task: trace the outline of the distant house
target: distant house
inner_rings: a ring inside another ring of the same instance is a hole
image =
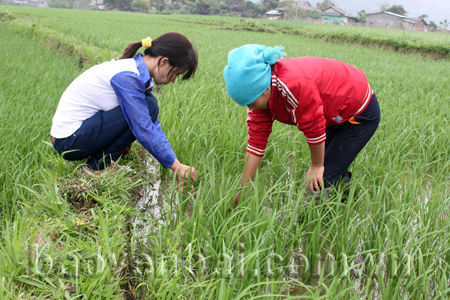
[[[272,20],[279,20],[283,19],[284,13],[277,10],[271,10],[267,12],[266,13],[267,19]]]
[[[292,5],[280,7],[277,9],[266,12],[267,19],[272,20],[284,20],[286,19],[287,11],[291,10],[296,12],[299,10],[318,10],[309,3],[311,2],[305,1],[295,1]]]
[[[46,0],[15,0],[14,3],[16,5],[21,6],[25,6],[38,7],[47,8],[48,6],[48,4]]]
[[[39,7],[47,8],[48,6],[47,2],[43,0],[28,0],[28,6]]]
[[[321,16],[322,14],[322,20],[324,24],[331,24],[350,25],[356,22],[357,18],[357,17],[353,16],[342,9],[338,7],[334,6],[331,6],[319,13]]]
[[[424,19],[418,18],[409,18],[405,16],[385,11],[383,12],[373,13],[367,14],[366,19],[366,27],[380,28],[393,29],[399,29],[415,31],[426,31],[428,23]]]
[[[101,10],[105,9],[104,1],[102,0],[92,0],[90,4],[89,3],[89,7],[94,8],[103,9]]]

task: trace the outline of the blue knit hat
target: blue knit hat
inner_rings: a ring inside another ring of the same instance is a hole
[[[282,52],[283,47],[277,46],[272,48],[261,45],[251,44],[232,49],[228,55],[228,64],[224,69],[223,73],[228,93],[235,102],[242,106],[248,105],[257,99],[270,86],[271,80],[271,65],[279,61],[286,54]]]

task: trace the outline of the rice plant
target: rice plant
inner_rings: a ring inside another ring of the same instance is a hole
[[[293,35],[221,30],[206,24],[176,22],[165,16],[124,13],[6,7],[19,18],[0,23],[2,38],[0,93],[1,145],[0,183],[1,187],[0,298],[5,299],[195,299],[446,299],[449,292],[449,165],[449,61],[361,46],[326,42]],[[301,133],[295,128],[276,123],[260,171],[235,210],[229,204],[238,192],[247,140],[246,112],[228,97],[222,75],[229,50],[247,43],[284,46],[288,56],[318,56],[342,60],[363,70],[377,95],[382,110],[382,121],[375,135],[351,167],[354,177],[349,198],[343,203],[340,191],[326,202],[308,204],[305,200],[303,176],[309,166],[308,147]],[[169,172],[161,170],[152,175],[146,174],[145,153],[137,144],[125,162],[141,170],[131,178],[124,175],[93,179],[80,174],[78,164],[62,161],[49,144],[49,129],[60,95],[71,81],[88,66],[80,64],[80,54],[55,51],[41,35],[53,32],[66,41],[92,46],[102,59],[111,59],[128,44],[148,36],[155,37],[166,31],[179,31],[195,42],[199,53],[199,72],[193,80],[157,88],[161,123],[180,161],[195,166],[199,173],[194,193],[183,193],[177,190]],[[150,189],[156,179],[165,182],[159,192],[160,214],[133,208],[145,186]],[[148,224],[151,229],[144,238],[136,233],[135,218]],[[21,18],[38,26],[40,30],[16,30]],[[209,17],[201,20],[220,23],[220,19]]]

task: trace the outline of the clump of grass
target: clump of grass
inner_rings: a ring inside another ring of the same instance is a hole
[[[101,182],[98,180],[86,180],[80,177],[68,179],[58,185],[60,195],[65,198],[66,198],[68,203],[72,204],[76,209],[81,210],[85,210],[91,208],[95,206],[97,202],[95,201],[96,195],[101,187]]]
[[[10,21],[14,19],[15,19],[15,17],[10,11],[6,10],[0,9],[0,21],[4,21],[5,22]]]
[[[91,208],[98,204],[98,199],[104,198],[106,193],[106,198],[114,198],[114,195],[110,195],[111,191],[124,183],[131,186],[126,189],[130,192],[130,199],[137,198],[140,192],[142,183],[138,176],[127,174],[117,174],[112,175],[106,174],[99,178],[91,177],[85,174],[79,173],[73,178],[69,178],[57,185],[58,189],[58,193],[61,197],[66,199],[68,203],[72,205],[73,208],[79,211],[83,211]],[[114,180],[107,178],[109,176],[115,176]],[[118,181],[119,177],[121,182]]]

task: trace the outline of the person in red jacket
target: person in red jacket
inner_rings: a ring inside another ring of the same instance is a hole
[[[329,191],[341,180],[350,181],[351,174],[347,169],[374,134],[380,121],[380,111],[377,99],[364,73],[358,69],[340,61],[317,57],[283,58],[282,47],[268,47],[260,45],[245,45],[228,52],[228,64],[224,69],[223,73],[228,93],[235,102],[242,106],[248,106],[247,112],[248,116],[247,120],[249,137],[246,158],[246,164],[241,184],[243,186],[248,179],[252,180],[264,154],[274,120],[297,127],[305,136],[310,149],[311,165],[305,176],[307,187],[313,194],[320,193],[325,190]]]

